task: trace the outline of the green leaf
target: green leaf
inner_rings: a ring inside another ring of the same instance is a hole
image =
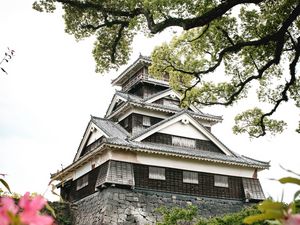
[[[300,190],[298,190],[294,195],[294,200],[296,200],[300,195]]]
[[[260,211],[265,212],[271,210],[281,210],[285,209],[285,207],[284,203],[280,202],[274,202],[270,200],[265,200],[267,201],[263,201],[258,207],[258,208]]]
[[[260,214],[246,217],[244,220],[244,223],[249,224],[250,224],[261,221],[270,219],[274,219],[275,218],[275,214],[271,213],[263,213],[265,214]]]
[[[11,193],[11,192],[10,188],[8,184],[5,180],[0,178],[0,184],[1,182],[10,193]]]
[[[280,179],[279,178],[279,182],[283,184],[286,184],[287,183],[300,185],[300,179],[292,177],[285,177]]]
[[[51,214],[55,219],[56,217],[56,215],[54,210],[47,202],[45,206],[46,208]]]

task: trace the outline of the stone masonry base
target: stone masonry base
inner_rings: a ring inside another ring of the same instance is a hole
[[[247,204],[242,201],[230,200],[225,200],[198,197],[192,196],[176,195],[168,193],[158,192],[154,192],[139,190],[132,190],[110,187],[97,192],[76,202],[75,203],[76,208],[74,212],[75,225],[110,225],[112,224],[127,225],[131,224],[142,225],[146,224],[151,225],[156,223],[161,217],[161,216],[155,209],[162,206],[170,208],[173,207],[185,207],[192,204],[198,207],[200,216],[208,217],[240,211]]]

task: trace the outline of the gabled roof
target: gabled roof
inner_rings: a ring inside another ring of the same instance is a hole
[[[180,101],[181,99],[181,98],[180,94],[173,90],[174,89],[169,88],[169,89],[164,90],[155,94],[150,96],[143,101],[147,103],[152,103],[158,100],[168,96],[172,96]],[[200,113],[203,114],[198,108],[191,104],[190,106],[189,104],[189,108],[196,113]]]
[[[129,105],[156,111],[160,111],[168,113],[174,113],[181,112],[183,109],[177,106],[173,105],[166,105],[154,103],[149,103],[150,98],[143,99],[137,96],[129,94],[124,92],[118,91],[117,90],[110,105],[105,117],[107,118],[111,118],[116,115],[120,112],[125,111],[127,107],[131,106]],[[193,111],[189,111],[192,116],[196,118],[212,121],[210,122],[218,122],[222,121],[222,117],[208,114],[206,114],[197,109]],[[124,103],[124,104],[118,108],[118,109],[113,112],[114,105],[118,102],[114,99],[119,99],[125,102]],[[166,93],[166,90],[162,92]]]
[[[95,124],[96,124],[99,129],[103,131],[107,134],[107,137],[114,137],[116,136],[122,139],[125,139],[131,135],[123,128],[123,127],[118,124],[111,121],[110,120],[92,116],[91,121]]]
[[[149,57],[144,56],[140,55],[138,59],[132,64],[123,71],[118,77],[113,80],[112,81],[112,85],[121,85],[125,82],[123,81],[127,79],[130,77],[145,65],[150,65],[151,63],[151,61]]]
[[[103,136],[107,138],[111,138],[116,136],[122,139],[127,139],[130,135],[123,127],[109,120],[97,117],[91,116],[91,118],[86,129],[78,149],[74,158],[74,161],[77,161],[81,155],[81,154],[83,150],[87,145],[90,134],[95,128],[99,132],[99,136]]]
[[[83,163],[87,162],[96,155],[101,153],[102,150],[106,149],[106,147],[111,147],[126,151],[141,152],[152,154],[165,155],[183,158],[216,163],[220,163],[230,165],[261,169],[266,169],[270,167],[269,162],[260,161],[241,155],[234,153],[234,155],[227,155],[209,151],[188,148],[176,146],[146,142],[140,142],[122,139],[118,137],[108,137],[101,140],[94,149],[65,168],[63,170],[51,175],[51,179],[59,179],[70,172]]]
[[[118,102],[119,101],[123,101],[124,103],[129,101],[140,102],[142,103],[143,101],[143,99],[135,95],[131,95],[131,94],[119,91],[116,91],[106,112],[105,118],[106,117],[107,117],[112,113],[115,106]]]
[[[139,142],[143,140],[147,137],[161,130],[166,127],[184,120],[188,123],[192,124],[196,129],[208,139],[214,143],[224,154],[229,155],[236,155],[231,151],[218,139],[202,125],[196,120],[194,119],[188,110],[182,110],[182,111],[168,118],[163,120],[156,124],[150,127],[131,137],[130,140],[135,141],[139,141]]]

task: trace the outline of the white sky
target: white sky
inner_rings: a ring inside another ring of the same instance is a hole
[[[91,114],[103,117],[114,92],[109,82],[121,71],[103,75],[94,73],[95,64],[91,54],[93,43],[92,39],[80,42],[76,42],[74,38],[64,33],[64,22],[59,13],[51,14],[34,12],[31,7],[33,0],[0,0],[0,59],[8,47],[16,51],[15,57],[7,64],[2,65],[9,74],[0,73],[0,173],[8,174],[6,178],[14,192],[23,193],[27,191],[42,193],[46,190],[51,173],[71,163],[75,154]],[[270,195],[280,200],[283,187],[285,191],[285,200],[291,200],[295,187],[291,185],[283,186],[274,181],[270,181],[269,178],[279,178],[288,174],[279,168],[279,164],[300,173],[299,152],[299,135],[294,132],[298,123],[299,113],[295,107],[290,104],[280,108],[277,115],[287,120],[289,127],[283,134],[274,137],[268,136],[252,141],[243,135],[235,136],[231,131],[234,115],[247,106],[256,104],[248,100],[236,107],[231,109],[218,108],[210,111],[224,116],[224,122],[213,129],[214,134],[230,148],[239,153],[261,160],[267,161],[271,160],[272,168],[259,174],[267,197]],[[163,34],[150,40],[140,36],[135,39],[131,62],[135,60],[139,54],[149,55],[155,44],[166,38],[167,34]]]

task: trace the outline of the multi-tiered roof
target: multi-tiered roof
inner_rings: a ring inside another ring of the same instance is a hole
[[[191,164],[197,172],[214,173],[220,173],[224,175],[237,176],[240,170],[248,177],[243,180],[244,188],[255,193],[252,198],[258,200],[264,198],[260,185],[255,176],[258,170],[269,168],[268,163],[242,156],[226,147],[220,140],[211,133],[211,127],[215,124],[222,121],[221,117],[204,113],[197,107],[192,105],[185,109],[179,108],[181,96],[169,87],[167,75],[163,81],[152,77],[148,73],[148,67],[151,62],[148,58],[140,56],[137,60],[115,79],[111,83],[121,87],[121,91],[116,91],[108,108],[104,119],[92,115],[72,164],[52,176],[53,179],[64,180],[76,180],[83,167],[93,162],[91,168],[84,170],[88,172],[110,160],[108,167],[117,171],[118,166],[123,178],[109,174],[110,169],[105,170],[107,174],[100,179],[99,175],[94,185],[98,186],[107,183],[125,184],[135,187],[135,175],[131,165],[142,164],[160,166],[157,159],[158,156],[166,163],[165,167],[176,169],[187,170]],[[255,179],[250,179],[251,173]],[[229,169],[219,169],[228,167]],[[116,151],[118,154],[111,153]],[[118,164],[119,160],[123,163]]]

